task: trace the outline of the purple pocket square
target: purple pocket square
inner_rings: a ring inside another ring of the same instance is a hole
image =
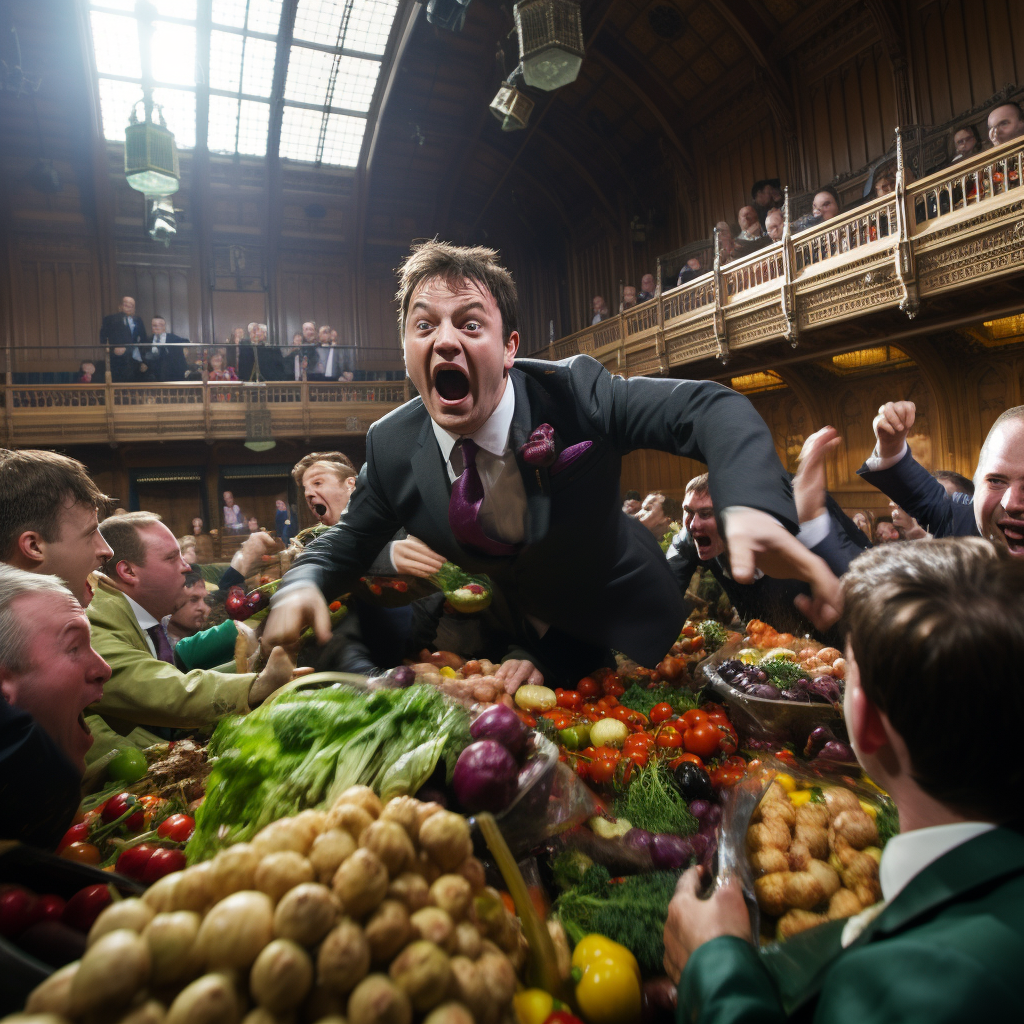
[[[592,442],[588,440],[568,447],[563,450],[549,470],[549,475],[555,475],[571,465],[592,446]]]

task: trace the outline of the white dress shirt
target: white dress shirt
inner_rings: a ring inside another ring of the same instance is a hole
[[[126,594],[124,594],[126,599],[142,631],[147,644],[153,657],[157,657],[156,649],[152,639],[146,631],[155,625],[160,625],[160,621],[153,616],[140,605]]]
[[[955,848],[995,828],[995,824],[984,822],[960,822],[923,828],[899,834],[890,839],[883,852],[879,871],[880,883],[884,900],[889,903],[924,869]]]
[[[878,453],[878,446],[876,445],[871,454],[865,461],[865,466],[869,472],[874,472],[881,471],[890,468],[898,463],[906,454],[908,450],[908,445],[905,441],[899,453],[894,456],[883,458]]]

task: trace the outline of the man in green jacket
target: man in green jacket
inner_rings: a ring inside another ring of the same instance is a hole
[[[993,729],[1020,721],[1024,712],[1020,667],[1024,660],[1024,566],[976,538],[876,547],[855,560],[843,582],[848,629],[845,716],[854,749],[866,772],[894,798],[903,830],[886,845],[879,870],[884,902],[854,918],[805,931],[781,946],[789,969],[775,969],[781,957],[754,949],[749,918],[738,883],[725,884],[706,900],[698,899],[696,868],[681,877],[665,928],[666,970],[679,984],[679,1024],[773,1024],[786,1020],[842,1024],[934,1024],[957,1021],[1003,1021],[1021,1018],[1020,964],[1024,961],[1024,838],[1020,808],[1024,769],[1019,758],[1001,759],[997,769],[980,775],[975,769],[991,759]],[[965,706],[965,683],[974,683],[970,713]]]
[[[117,733],[127,735],[137,727],[202,728],[231,713],[247,713],[293,676],[293,666],[284,650],[276,647],[260,674],[238,674],[199,669],[184,673],[174,666],[170,645],[159,620],[175,609],[183,594],[184,576],[189,570],[172,533],[155,514],[141,512],[108,518],[99,527],[113,554],[103,565],[99,585],[88,611],[93,633],[93,647],[111,666],[112,674],[101,699],[89,709]]]

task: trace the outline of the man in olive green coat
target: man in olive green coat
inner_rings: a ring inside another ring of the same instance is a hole
[[[1017,684],[1024,657],[1024,566],[979,540],[962,538],[878,547],[857,558],[844,580],[848,633],[845,715],[859,763],[895,799],[903,831],[888,842],[879,867],[884,902],[856,917],[803,932],[773,951],[759,952],[750,942],[750,923],[739,887],[734,881],[700,901],[695,868],[683,875],[671,904],[665,931],[666,971],[679,982],[678,1020],[683,1024],[774,1024],[787,1020],[834,1024],[933,1024],[957,1021],[1005,1021],[1021,1018],[1021,965],[1024,961],[1024,843],[1020,805],[1024,768],[1018,757],[981,776],[969,769],[991,758],[991,728],[979,725],[964,729],[964,680],[977,680],[984,688],[985,722],[1019,722],[1024,712],[1024,688]]]
[[[246,713],[292,677],[293,667],[284,649],[275,648],[261,673],[236,674],[199,669],[184,673],[174,666],[168,641],[159,620],[173,611],[183,594],[184,574],[189,571],[174,536],[156,515],[139,512],[106,519],[99,528],[114,554],[104,564],[97,591],[88,610],[95,648],[111,667],[112,674],[101,699],[89,711],[101,717],[112,730],[125,736],[137,727],[201,728],[231,713]]]

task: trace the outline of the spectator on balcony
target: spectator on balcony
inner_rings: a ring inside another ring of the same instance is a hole
[[[592,302],[592,314],[591,324],[595,325],[608,318],[610,314],[603,296],[598,295],[593,297]]]
[[[691,257],[686,262],[681,269],[677,278],[676,285],[680,286],[697,277],[703,272],[699,258],[695,257]]]
[[[642,504],[641,496],[638,490],[629,490],[625,493],[623,501],[622,511],[629,516],[635,516],[641,510]]]
[[[242,344],[239,355],[238,372],[240,380],[247,381],[257,378],[256,366],[258,362],[258,378],[265,381],[281,381],[287,379],[286,369],[280,352],[276,347],[269,345],[266,325],[254,323],[249,325],[249,345]]]
[[[735,254],[735,242],[731,226],[726,221],[721,221],[716,224],[712,237],[713,243],[717,235],[721,264],[724,265],[734,258]]]
[[[155,373],[155,379],[164,382],[181,381],[186,379],[187,365],[183,347],[189,340],[167,331],[165,317],[157,316],[151,320],[152,337],[148,353],[148,359]]]
[[[337,379],[341,381],[352,381],[354,378],[354,369],[351,349],[347,347],[339,345],[339,337],[336,329],[331,328],[330,337],[332,346],[336,348],[336,358],[339,368]]]
[[[245,528],[245,523],[240,508],[236,503],[232,491],[225,491],[223,494],[223,519],[225,530],[229,532],[236,533],[242,532]]]
[[[84,361],[80,364],[79,375],[77,383],[82,384],[87,384],[95,382],[94,379],[97,373],[95,363],[88,361]]]
[[[953,143],[954,153],[949,162],[950,167],[981,150],[981,142],[976,127],[972,125],[968,125],[957,130],[953,135]]]
[[[214,562],[215,558],[213,539],[204,529],[204,520],[200,517],[194,517],[192,521],[192,533],[195,551],[195,561],[201,564],[208,564]]]
[[[286,547],[297,532],[297,527],[287,503],[284,499],[276,499],[275,531],[282,542]]]
[[[304,333],[297,332],[292,337],[291,346],[283,353],[287,370],[290,378],[300,382],[303,378],[303,371],[308,370],[309,354],[304,343]]]
[[[648,272],[642,276],[641,283],[641,289],[637,296],[638,302],[645,302],[655,298],[655,283],[654,276]]]
[[[817,218],[818,222],[829,220],[839,215],[842,211],[842,205],[836,190],[830,186],[822,186],[815,195],[812,202],[812,215]]]
[[[738,222],[741,230],[736,240],[747,242],[753,242],[761,239],[763,235],[761,223],[756,210],[753,206],[744,206],[738,210]]]
[[[246,527],[249,534],[253,534],[261,532],[257,517],[254,514],[246,518]]]
[[[779,178],[772,179],[762,179],[755,182],[751,189],[751,198],[759,220],[762,225],[766,229],[765,223],[768,213],[773,209],[782,208],[783,197]]]
[[[1015,103],[1008,103],[996,107],[989,113],[987,121],[988,129],[988,136],[992,146],[997,146],[1010,140],[1024,135],[1024,119],[1019,106]]]
[[[106,347],[107,363],[113,382],[130,382],[134,375],[133,361],[142,361],[138,346],[145,342],[145,334],[141,319],[136,314],[136,305],[134,297],[126,296],[122,298],[118,313],[108,315],[104,317],[100,331],[100,343]]]
[[[765,230],[768,237],[773,242],[777,242],[782,240],[784,231],[784,219],[783,212],[779,209],[772,209],[767,215],[765,221]]]
[[[210,355],[209,364],[208,379],[212,381],[238,381],[238,376],[234,367],[226,365],[226,358],[224,350],[217,349]]]
[[[623,287],[622,304],[622,310],[631,309],[637,305],[637,290],[635,286],[631,285],[627,285]]]

